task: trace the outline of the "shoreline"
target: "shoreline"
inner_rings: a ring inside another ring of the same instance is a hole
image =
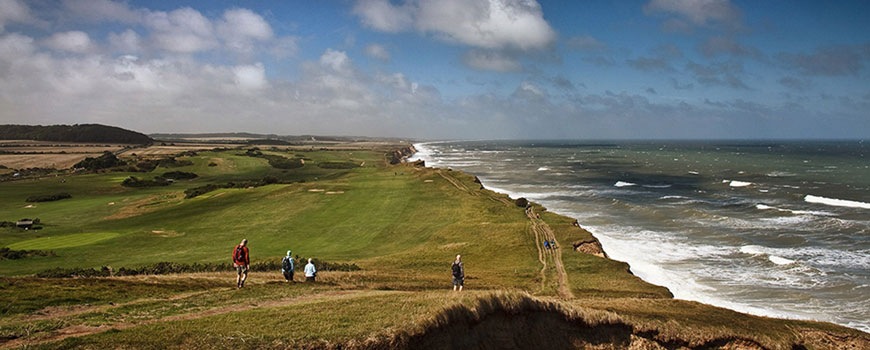
[[[725,300],[715,296],[700,296],[693,298],[678,297],[674,296],[673,299],[697,302],[755,316],[768,317],[787,320],[822,322],[829,322],[863,332],[868,331],[854,325],[837,323],[792,313],[766,309],[757,306]],[[596,229],[591,229],[581,223],[580,227],[590,233],[595,239],[600,249],[604,252],[606,259],[626,263],[629,267],[627,272],[640,278],[647,283],[667,289],[673,296],[675,291],[671,287],[651,281],[648,276],[632,271],[631,265],[626,261],[615,258],[609,254],[601,242],[600,233],[596,233]],[[408,157],[408,161],[414,161],[418,160],[429,161],[418,156],[420,149],[425,149],[420,145],[454,142],[452,141],[433,141],[416,143],[411,146],[415,149],[415,153]],[[481,184],[487,189],[507,196],[514,200],[515,192],[486,185],[486,179],[470,173],[465,174],[480,178]],[[573,213],[561,211],[557,209],[551,209],[540,202],[529,200],[530,203],[535,203],[546,208],[550,212],[574,220],[578,220]],[[455,171],[466,173],[462,170],[451,169]],[[448,169],[452,168],[447,164]]]

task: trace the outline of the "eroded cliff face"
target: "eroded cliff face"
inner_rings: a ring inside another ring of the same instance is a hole
[[[398,164],[402,162],[409,157],[416,153],[416,149],[411,145],[402,147],[387,154],[390,160],[390,164]]]
[[[568,308],[559,303],[537,299],[530,296],[495,295],[480,299],[477,305],[470,307],[460,305],[449,307],[411,330],[336,346],[343,349],[583,349],[672,350],[676,349],[781,350],[814,349],[870,349],[870,336],[853,333],[849,334],[813,329],[794,329],[792,340],[767,343],[737,334],[703,335],[692,329],[685,329],[684,336],[665,335],[657,329],[644,329],[623,320],[617,315],[609,312]]]
[[[581,253],[589,254],[604,258],[608,257],[606,253],[603,249],[600,243],[596,238],[592,240],[579,241],[573,243],[574,250]]]

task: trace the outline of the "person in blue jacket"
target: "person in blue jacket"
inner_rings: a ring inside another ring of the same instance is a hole
[[[282,273],[285,278],[287,282],[294,282],[294,275],[295,265],[294,260],[292,257],[292,251],[288,250],[286,256],[282,260],[281,269]]]

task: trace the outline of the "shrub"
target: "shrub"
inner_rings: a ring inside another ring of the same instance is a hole
[[[152,180],[148,180],[137,178],[139,177],[130,176],[123,181],[120,185],[127,187],[148,187],[165,186],[169,185],[169,181],[163,177],[157,176]]]
[[[0,250],[0,260],[14,260],[37,256],[56,256],[53,251],[33,250],[13,250],[7,247],[2,247]]]
[[[70,198],[72,196],[68,193],[56,193],[58,194],[44,195],[36,195],[28,197],[25,201],[28,202],[44,202],[55,201]]]
[[[185,190],[185,198],[188,199],[196,197],[223,187],[215,184],[209,184],[207,185],[201,186]]]
[[[91,268],[54,268],[37,273],[36,276],[42,278],[92,277],[151,275],[156,275],[180,273],[189,273],[231,271],[235,270],[231,263],[194,263],[190,264],[167,262],[159,262],[143,266],[130,268],[122,267],[115,271],[105,265],[99,269]],[[352,263],[331,263],[314,259],[313,262],[319,271],[359,271],[360,267]],[[251,264],[250,269],[255,272],[273,272],[281,269],[281,262],[278,258],[265,261],[258,261]],[[300,270],[304,269],[304,264],[296,263],[295,269]],[[297,256],[297,261],[301,261]]]
[[[207,165],[210,167],[216,167],[217,165],[216,163],[212,162],[211,162]]]
[[[358,167],[358,164],[348,161],[329,161],[325,162],[319,162],[318,167],[326,169],[350,169]]]
[[[178,160],[172,156],[167,158],[158,160],[157,163],[159,166],[168,168],[188,166],[193,164],[193,162],[189,160]]]
[[[198,177],[198,175],[194,173],[189,172],[175,171],[171,171],[173,172],[168,172],[163,174],[162,177],[169,179],[181,180],[182,179],[192,179]]]
[[[267,159],[269,164],[274,168],[281,169],[294,169],[303,167],[304,165],[303,161],[299,159],[295,159],[287,158],[281,156],[269,155],[263,155],[262,157]]]
[[[126,163],[118,159],[112,152],[106,151],[101,156],[94,158],[88,157],[81,161],[77,163],[72,167],[77,168],[83,168],[89,170],[94,170],[110,168],[126,164]]]
[[[527,207],[529,203],[527,199],[522,197],[516,199],[515,204],[520,207],[524,207],[523,208]]]

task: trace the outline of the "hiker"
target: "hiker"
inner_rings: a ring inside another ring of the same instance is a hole
[[[455,261],[453,262],[452,269],[454,291],[457,291],[457,286],[460,293],[463,290],[465,274],[464,273],[464,266],[461,260],[461,255],[457,255]]]
[[[545,249],[549,249],[548,250],[550,249],[550,245],[548,240],[545,240],[544,243]]]
[[[237,272],[237,288],[242,288],[246,280],[249,268],[250,263],[249,254],[249,250],[247,246],[247,239],[243,239],[240,244],[235,247],[233,253],[233,265]]]
[[[554,240],[552,240],[550,244],[550,245],[552,249],[556,249],[556,241]]]
[[[282,266],[281,270],[283,275],[288,282],[294,282],[294,271],[295,267],[294,260],[292,256],[292,251],[288,249],[287,254],[282,261]]]
[[[316,269],[312,261],[312,258],[308,258],[308,263],[305,265],[304,270],[306,282],[315,282],[315,278],[317,273]]]

